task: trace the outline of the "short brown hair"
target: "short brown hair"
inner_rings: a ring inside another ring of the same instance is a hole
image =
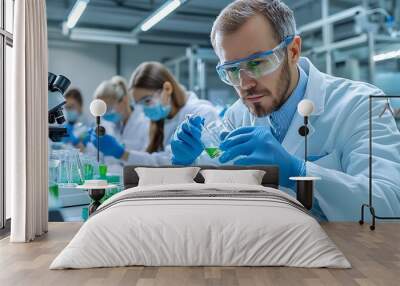
[[[212,45],[215,50],[215,38],[217,33],[219,32],[227,34],[234,33],[252,17],[258,15],[264,16],[271,25],[273,29],[275,39],[279,42],[283,40],[286,36],[293,35],[296,33],[296,25],[293,12],[286,4],[279,0],[236,0],[223,9],[214,22],[210,36]]]
[[[65,94],[65,99],[66,99],[70,98],[75,100],[76,101],[77,101],[80,106],[83,106],[83,99],[80,90],[75,88],[70,88]]]

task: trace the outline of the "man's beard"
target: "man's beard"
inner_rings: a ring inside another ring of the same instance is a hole
[[[266,96],[272,97],[273,103],[269,108],[267,108],[261,105],[261,102],[251,103],[247,103],[242,97],[242,100],[248,108],[249,112],[253,114],[258,117],[262,117],[272,113],[280,108],[285,102],[288,96],[288,92],[290,84],[290,73],[287,56],[286,55],[279,77],[280,79],[278,85],[278,97],[273,98],[271,93],[269,90],[265,90]]]

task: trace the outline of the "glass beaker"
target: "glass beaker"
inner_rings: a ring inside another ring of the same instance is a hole
[[[106,179],[107,175],[107,165],[103,164],[99,164],[98,168],[99,172],[99,177],[102,179]]]
[[[206,126],[204,126],[203,131],[201,135],[201,140],[203,144],[205,150],[209,157],[213,159],[218,157],[219,156],[221,152],[219,148],[220,142],[219,134],[218,130],[214,124],[210,124]]]
[[[85,180],[89,180],[93,179],[94,175],[94,166],[89,162],[85,162],[83,165],[84,178]]]
[[[233,125],[225,120],[216,120],[209,123],[204,126],[201,138],[205,150],[209,157],[213,159],[218,157],[221,155],[221,151],[219,148],[221,141],[221,135],[225,132],[229,132],[233,130]]]
[[[221,141],[221,135],[226,132],[229,132],[235,129],[233,124],[229,120],[225,119],[218,119],[203,125],[201,136],[201,140],[205,151],[211,159],[217,158],[221,155],[221,151],[219,148]],[[196,116],[201,116],[196,114],[188,114],[185,116],[186,120],[190,120],[191,117]]]
[[[85,154],[82,154],[80,157],[83,170],[83,176],[84,180],[89,180],[93,179],[94,171],[94,167],[92,162],[91,157]]]
[[[56,155],[60,159],[59,178],[59,187],[74,187],[78,185],[83,183],[84,179],[83,174],[83,168],[80,159],[78,150],[74,149],[68,149],[66,150],[57,150]]]
[[[83,184],[84,179],[83,168],[81,163],[79,151],[75,149],[73,150],[71,150],[70,157],[70,165],[71,171],[70,169],[72,179],[72,183],[77,184]]]
[[[59,174],[60,160],[56,159],[55,157],[51,155],[49,159],[49,166],[48,183],[50,196],[55,199],[58,199],[59,195],[58,183],[59,179]]]
[[[58,177],[58,183],[61,184],[67,184],[69,179],[69,171],[67,158],[66,151],[64,150],[54,150],[53,153],[55,157],[59,160]]]

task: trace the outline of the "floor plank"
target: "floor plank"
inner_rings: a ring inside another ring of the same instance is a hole
[[[183,285],[206,286],[214,286],[219,285],[238,286],[295,285],[313,286],[326,285],[383,286],[400,285],[398,277],[400,270],[400,223],[379,223],[375,231],[370,231],[367,225],[361,226],[355,223],[326,223],[322,225],[329,236],[344,253],[352,264],[353,268],[348,270],[338,269],[314,269],[279,267],[127,267],[91,269],[81,270],[65,270],[49,271],[48,267],[57,254],[62,250],[80,228],[81,223],[49,223],[49,233],[29,244],[9,243],[8,238],[0,240],[0,286],[34,285],[64,285],[68,286],[77,285],[125,285],[148,286],[178,286]]]

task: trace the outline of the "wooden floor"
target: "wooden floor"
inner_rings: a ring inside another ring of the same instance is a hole
[[[277,285],[369,285],[396,286],[400,285],[400,224],[379,224],[374,232],[370,231],[367,225],[362,226],[352,223],[323,224],[323,227],[343,252],[352,264],[353,268],[348,270],[328,269],[310,269],[279,267],[141,267],[107,268],[83,270],[48,270],[49,264],[75,234],[81,225],[80,223],[50,223],[49,233],[43,237],[29,244],[10,244],[7,238],[0,241],[0,286],[30,285],[58,285],[78,286],[95,285],[134,285],[141,286],[164,285],[168,286],[189,285],[225,285],[229,286],[240,285],[246,286]]]

